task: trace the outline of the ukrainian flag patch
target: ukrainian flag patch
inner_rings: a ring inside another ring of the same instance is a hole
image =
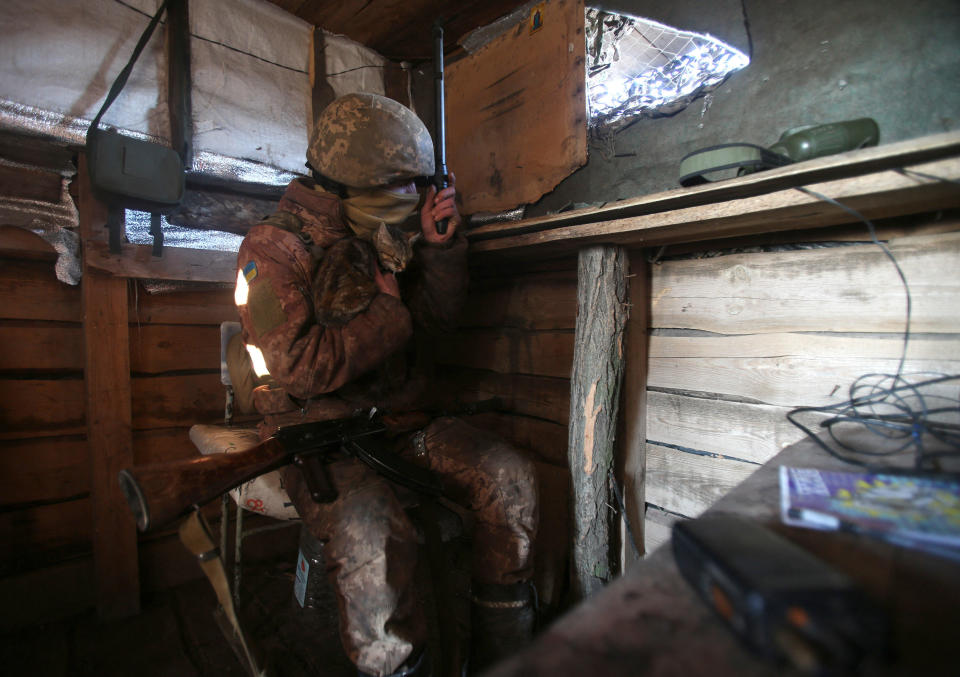
[[[255,261],[249,261],[242,269],[244,277],[248,284],[252,283],[253,280],[257,277],[258,273],[257,267]]]

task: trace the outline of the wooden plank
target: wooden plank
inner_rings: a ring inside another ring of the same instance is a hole
[[[682,518],[649,505],[646,508],[644,527],[645,538],[644,543],[644,554],[649,555],[656,549],[664,545],[668,545],[671,539],[673,525]]]
[[[219,326],[213,325],[130,325],[130,358],[132,371],[137,374],[157,374],[170,371],[198,370],[219,371],[220,365],[220,339]]]
[[[450,392],[449,401],[460,399],[470,401],[498,397],[503,401],[504,410],[522,415],[540,418],[564,425],[568,423],[570,390],[569,379],[500,374],[488,371],[448,367],[438,372],[438,386]]]
[[[623,497],[627,523],[632,531],[632,537],[638,549],[643,548],[645,543],[644,526],[646,447],[645,442],[649,435],[647,410],[648,338],[650,283],[650,267],[641,253],[632,253],[629,262],[629,293],[630,313],[626,330],[624,389],[620,423],[617,476],[623,487]],[[625,569],[636,560],[630,540],[631,535],[627,533],[621,550]]]
[[[195,374],[184,374],[134,378],[132,384],[132,404],[133,426],[136,430],[190,426],[196,423],[217,423],[223,421],[224,390],[217,373]]]
[[[614,521],[615,513],[609,506],[614,500],[610,493],[610,475],[614,468],[614,456],[624,365],[624,334],[629,313],[626,277],[630,270],[625,249],[612,247],[591,247],[581,251],[578,269],[578,311],[571,383],[568,456],[573,488],[573,555],[572,588],[578,599],[594,593],[613,577],[619,558],[612,550],[614,535],[620,526]]]
[[[610,221],[757,196],[794,187],[820,183],[919,164],[960,155],[960,131],[951,131],[879,146],[859,149],[751,174],[733,179],[687,188],[679,188],[582,209],[527,219],[518,222],[491,224],[470,230],[470,237],[476,240],[505,237],[554,228]]]
[[[43,202],[60,203],[62,194],[62,176],[57,172],[31,167],[0,164],[0,195],[4,198],[12,197]]]
[[[647,445],[646,494],[647,502],[687,517],[696,517],[762,466],[730,459],[689,453],[651,443]]]
[[[122,243],[120,256],[111,254],[107,242],[91,242],[85,249],[85,265],[95,270],[122,278],[175,280],[180,281],[233,283],[236,279],[236,253],[182,248],[165,247],[161,258],[152,257],[152,246]]]
[[[0,512],[28,504],[53,503],[90,493],[90,455],[86,440],[81,436],[62,437],[7,441],[0,448]]]
[[[448,66],[446,74],[449,166],[455,173],[464,213],[495,212],[534,202],[587,161],[584,50],[584,5],[582,0],[552,0],[545,3],[542,28],[532,33],[524,22],[474,53]]]
[[[471,291],[459,323],[463,328],[489,327],[540,330],[574,329],[576,317],[576,274],[571,272],[512,277],[495,285],[481,287]]]
[[[240,321],[234,298],[233,289],[194,290],[174,292],[166,294],[149,294],[137,287],[130,299],[130,323],[145,324],[171,324],[218,325],[224,321]]]
[[[0,561],[0,578],[21,573],[85,553],[89,553],[91,549],[92,516],[92,501],[89,497],[65,502],[0,513],[0,549],[6,554]]]
[[[0,315],[5,319],[45,320],[81,322],[81,296],[79,288],[59,282],[55,276],[53,264],[46,262],[14,260],[6,259],[0,271]]]
[[[0,257],[11,258],[20,258],[32,260],[56,261],[58,255],[50,244],[34,232],[23,227],[0,225]]]
[[[493,431],[515,446],[532,451],[543,461],[557,466],[566,467],[567,461],[567,441],[568,431],[566,426],[552,422],[526,416],[489,412],[463,418],[475,426]]]
[[[438,342],[435,355],[438,363],[478,369],[485,369],[507,374],[518,374],[569,378],[572,367],[574,335],[573,331],[550,331],[542,332],[506,331],[492,329],[457,332],[449,341]]]
[[[903,340],[895,335],[886,339],[826,336],[773,334],[758,336],[704,337],[651,337],[651,353],[648,386],[656,388],[705,393],[776,406],[820,406],[842,402],[849,397],[848,388],[863,374],[894,374],[897,370]],[[952,374],[960,372],[960,338],[921,336],[912,337],[903,373],[918,372]]]
[[[647,436],[650,441],[723,455],[757,463],[764,463],[786,446],[801,439],[805,434],[785,418],[790,408],[692,397],[654,391],[647,392]]]
[[[760,233],[822,227],[854,222],[856,218],[845,211],[804,192],[787,189],[764,195],[616,220],[557,227],[532,233],[474,241],[470,248],[474,256],[498,255],[515,258],[555,255],[597,243],[644,247],[723,238]],[[949,182],[960,180],[960,159],[950,159],[907,168],[939,177],[944,180],[928,179],[895,171],[888,171],[812,185],[808,188],[857,210],[868,218],[875,219],[956,207],[960,202],[960,195]]]
[[[78,614],[94,606],[94,570],[92,557],[86,556],[27,571],[23,573],[0,578],[0,599],[4,600],[5,608],[17,612],[0,614],[0,631],[6,632],[19,628],[55,622]]]
[[[81,288],[83,314],[87,437],[91,452],[93,543],[96,578],[98,612],[101,618],[121,618],[139,613],[139,588],[135,523],[116,479],[120,470],[131,465],[133,461],[127,283],[125,279],[108,277],[91,266],[90,248],[102,234],[107,210],[92,194],[85,156],[81,155],[79,176],[80,186],[80,223],[84,246],[84,268]]]
[[[15,372],[36,371],[50,372],[55,371],[68,371],[81,372],[83,368],[83,339],[81,325],[69,323],[28,321],[22,322],[0,321],[0,371]]]
[[[659,328],[689,328],[729,334],[795,331],[896,332],[904,328],[906,299],[902,282],[888,257],[874,244],[811,250],[741,254],[704,259],[668,261],[654,267],[651,292],[653,312],[650,325]],[[960,232],[904,238],[890,242],[889,248],[905,274],[912,296],[911,328],[913,332],[960,332],[960,319],[954,311],[960,298],[960,276],[948,272],[960,269]]]
[[[0,378],[0,401],[3,405],[0,409],[0,440],[82,434],[86,432],[84,414],[85,406],[84,383],[78,375],[73,378],[53,379],[34,379]]]

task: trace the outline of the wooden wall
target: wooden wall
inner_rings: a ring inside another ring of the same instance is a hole
[[[848,388],[858,376],[872,372],[895,373],[902,348],[905,317],[905,292],[893,265],[876,245],[842,242],[847,246],[790,251],[764,251],[668,261],[652,266],[651,313],[647,394],[646,500],[645,539],[647,552],[668,540],[670,525],[678,518],[695,517],[788,444],[804,435],[785,418],[793,406],[834,404],[848,398]],[[960,373],[960,287],[960,233],[905,234],[960,229],[956,216],[914,216],[891,227],[889,247],[903,269],[913,297],[912,332],[904,372],[929,371]],[[815,232],[817,239],[869,240],[864,226]]]
[[[54,273],[55,254],[38,238],[25,231],[0,227],[0,472],[0,596],[8,607],[21,609],[15,616],[6,615],[1,625],[22,625],[80,611],[94,604],[94,576],[91,543],[91,461],[86,434],[81,288],[58,281]],[[190,456],[196,453],[187,436],[189,425],[222,420],[224,392],[219,380],[219,322],[237,318],[231,290],[195,291],[153,297],[131,280],[128,290],[133,443],[135,463]],[[139,539],[140,584],[145,589],[167,586],[201,574],[170,531]]]
[[[548,609],[556,609],[567,590],[570,477],[567,468],[567,425],[569,417],[570,377],[576,315],[576,259],[558,261],[548,265],[505,268],[492,267],[472,271],[470,296],[457,335],[440,345],[437,353],[445,382],[465,399],[502,398],[505,412],[473,416],[474,424],[494,430],[533,457],[538,467],[541,493],[541,518],[535,578],[540,596]]]

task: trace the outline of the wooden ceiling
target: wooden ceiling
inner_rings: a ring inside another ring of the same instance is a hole
[[[444,26],[445,52],[454,50],[458,40],[473,29],[489,24],[525,3],[521,0],[466,0],[455,2],[435,0],[270,0],[275,4],[309,23],[331,32],[345,35],[363,44],[389,59],[417,62],[432,59],[431,31],[434,22],[439,16]]]

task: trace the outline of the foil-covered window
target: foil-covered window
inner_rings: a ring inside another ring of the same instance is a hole
[[[711,36],[678,30],[650,20],[587,8],[585,24],[588,103],[591,126],[607,125],[617,127],[637,117],[655,117],[673,114],[684,108],[697,97],[715,89],[731,73],[748,66],[749,58],[738,50]]]

